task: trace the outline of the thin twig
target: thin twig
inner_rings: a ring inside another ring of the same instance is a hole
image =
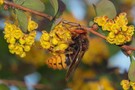
[[[13,7],[24,11],[29,12],[33,14],[35,14],[42,17],[46,18],[51,21],[53,18],[53,17],[44,13],[39,12],[34,10],[29,9],[20,5],[10,2],[5,0],[4,3],[5,4]]]
[[[97,31],[92,28],[86,28],[86,30],[100,37],[104,39],[105,39],[107,38],[103,35],[97,32],[95,32]]]
[[[24,82],[13,80],[4,80],[0,79],[0,83],[3,84],[8,85],[12,85],[24,87],[28,87],[27,86]],[[37,89],[41,89],[50,90],[50,87],[42,84],[39,84],[32,86]]]
[[[124,45],[120,47],[126,50],[134,50],[135,52],[135,48],[130,46]]]

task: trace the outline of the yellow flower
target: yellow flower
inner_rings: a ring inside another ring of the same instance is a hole
[[[115,36],[114,32],[110,32],[108,36],[108,37],[113,38],[115,38]]]
[[[108,17],[106,16],[100,16],[102,17],[98,17],[94,18],[94,22],[96,23],[100,26],[104,26],[108,19]]]
[[[54,47],[53,51],[56,52],[60,52],[58,51],[62,52],[64,52],[66,51],[64,50],[68,48],[68,44],[61,44],[57,45],[56,47]]]
[[[12,55],[13,54],[15,53],[14,49],[10,49],[9,51]]]
[[[9,23],[6,22],[5,24],[4,33],[9,33],[14,30],[13,25]]]
[[[19,40],[19,43],[23,45],[24,43],[25,45],[26,40],[25,42],[25,37],[21,37]]]
[[[53,38],[52,37],[51,42],[53,45],[57,45],[58,43],[59,42],[57,38]]]
[[[122,31],[125,32],[126,32],[128,28],[129,27],[125,25],[122,27]]]
[[[41,37],[43,40],[48,41],[49,41],[50,37],[48,33],[44,30],[43,32],[42,30],[43,35]]]
[[[66,44],[61,44],[59,45],[60,49],[60,50],[64,50],[67,49],[68,45]]]
[[[51,46],[50,42],[41,42],[41,46],[45,49],[49,49]]]
[[[126,41],[128,41],[128,42],[132,40],[132,37],[130,36],[126,36]]]
[[[14,44],[9,44],[8,48],[11,49],[13,49],[15,47]]]
[[[110,31],[115,33],[116,35],[120,30],[120,26],[119,28],[118,24],[112,24],[111,29]]]
[[[121,84],[123,89],[125,90],[129,90],[130,86],[130,84],[128,80],[122,80],[120,84]]]
[[[17,39],[21,38],[23,36],[23,32],[19,29],[18,30],[14,30],[14,37]]]
[[[127,14],[124,12],[122,13],[120,13],[119,16],[118,16],[114,19],[115,23],[117,23],[121,28],[123,25],[127,25],[128,23],[128,21],[126,17]]]
[[[108,30],[106,31],[111,31],[111,28],[114,23],[115,22],[111,19],[107,20],[107,22],[105,23],[106,24],[102,26],[102,28],[104,31]]]
[[[120,34],[116,36],[116,38],[119,44],[120,42],[120,44],[123,43],[125,40],[125,36],[121,34]]]
[[[17,55],[20,55],[23,51],[23,47],[21,45],[17,44],[16,43],[14,50]]]
[[[20,53],[20,57],[24,58],[26,55],[26,53],[24,51],[21,55]]]
[[[132,36],[134,33],[134,27],[135,26],[132,25],[128,26],[126,33],[127,35]]]
[[[115,42],[114,37],[115,39],[115,34],[112,32],[110,32],[107,38],[107,41],[112,44],[116,43]]]
[[[29,20],[28,25],[28,31],[30,31],[34,30],[38,28],[38,25],[35,21]]]
[[[13,38],[8,39],[9,41],[8,42],[12,44],[14,44],[16,42],[15,38],[11,37]]]
[[[29,50],[30,52],[30,46],[26,45],[25,47],[24,45],[24,51],[28,52]]]
[[[133,90],[135,90],[135,82],[130,81],[130,84]]]
[[[25,44],[29,45],[33,45],[36,35],[36,31],[32,31],[28,34],[24,35],[25,43]]]
[[[4,2],[4,0],[0,0],[0,4],[1,6]]]

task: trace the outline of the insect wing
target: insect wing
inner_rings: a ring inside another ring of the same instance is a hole
[[[76,69],[80,63],[83,56],[85,52],[84,51],[80,51],[82,52],[78,53],[77,58],[76,56],[75,60],[72,60],[75,62],[72,62],[67,72],[66,76],[66,80],[70,80],[69,79]]]
[[[85,49],[83,52],[83,45],[81,41],[79,41],[80,45],[79,43],[79,47],[77,51],[78,52],[76,52],[72,62],[71,65],[70,65],[66,75],[66,79],[67,81],[74,72],[78,66],[85,52]]]

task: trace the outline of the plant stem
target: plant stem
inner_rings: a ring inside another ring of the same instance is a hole
[[[97,31],[92,28],[86,28],[86,30],[100,37],[104,39],[105,39],[107,38],[103,35],[97,32],[95,32]]]
[[[42,17],[46,18],[51,21],[53,18],[53,17],[44,13],[39,12],[34,10],[29,9],[20,5],[16,4],[15,3],[4,0],[4,4],[8,5],[21,10],[32,13],[33,14],[35,14]]]
[[[126,50],[134,50],[135,52],[135,48],[130,46],[124,45],[120,47]]]

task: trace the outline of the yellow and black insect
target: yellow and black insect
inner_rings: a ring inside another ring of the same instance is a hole
[[[69,78],[75,70],[79,64],[84,54],[88,48],[88,41],[87,34],[85,30],[79,26],[78,27],[74,29],[71,33],[72,33],[72,43],[70,43],[68,47],[65,51],[64,53],[60,53],[53,56],[54,57],[49,58],[47,62],[48,66],[54,69],[67,69],[66,80],[70,79]],[[66,22],[62,22],[66,24],[68,23]],[[71,22],[70,24],[72,24]]]
[[[59,55],[55,55],[48,59],[47,62],[48,66],[54,69],[60,69],[58,70],[66,69],[68,65],[69,64],[65,61],[69,59],[65,59],[67,58],[65,54],[57,54]]]

